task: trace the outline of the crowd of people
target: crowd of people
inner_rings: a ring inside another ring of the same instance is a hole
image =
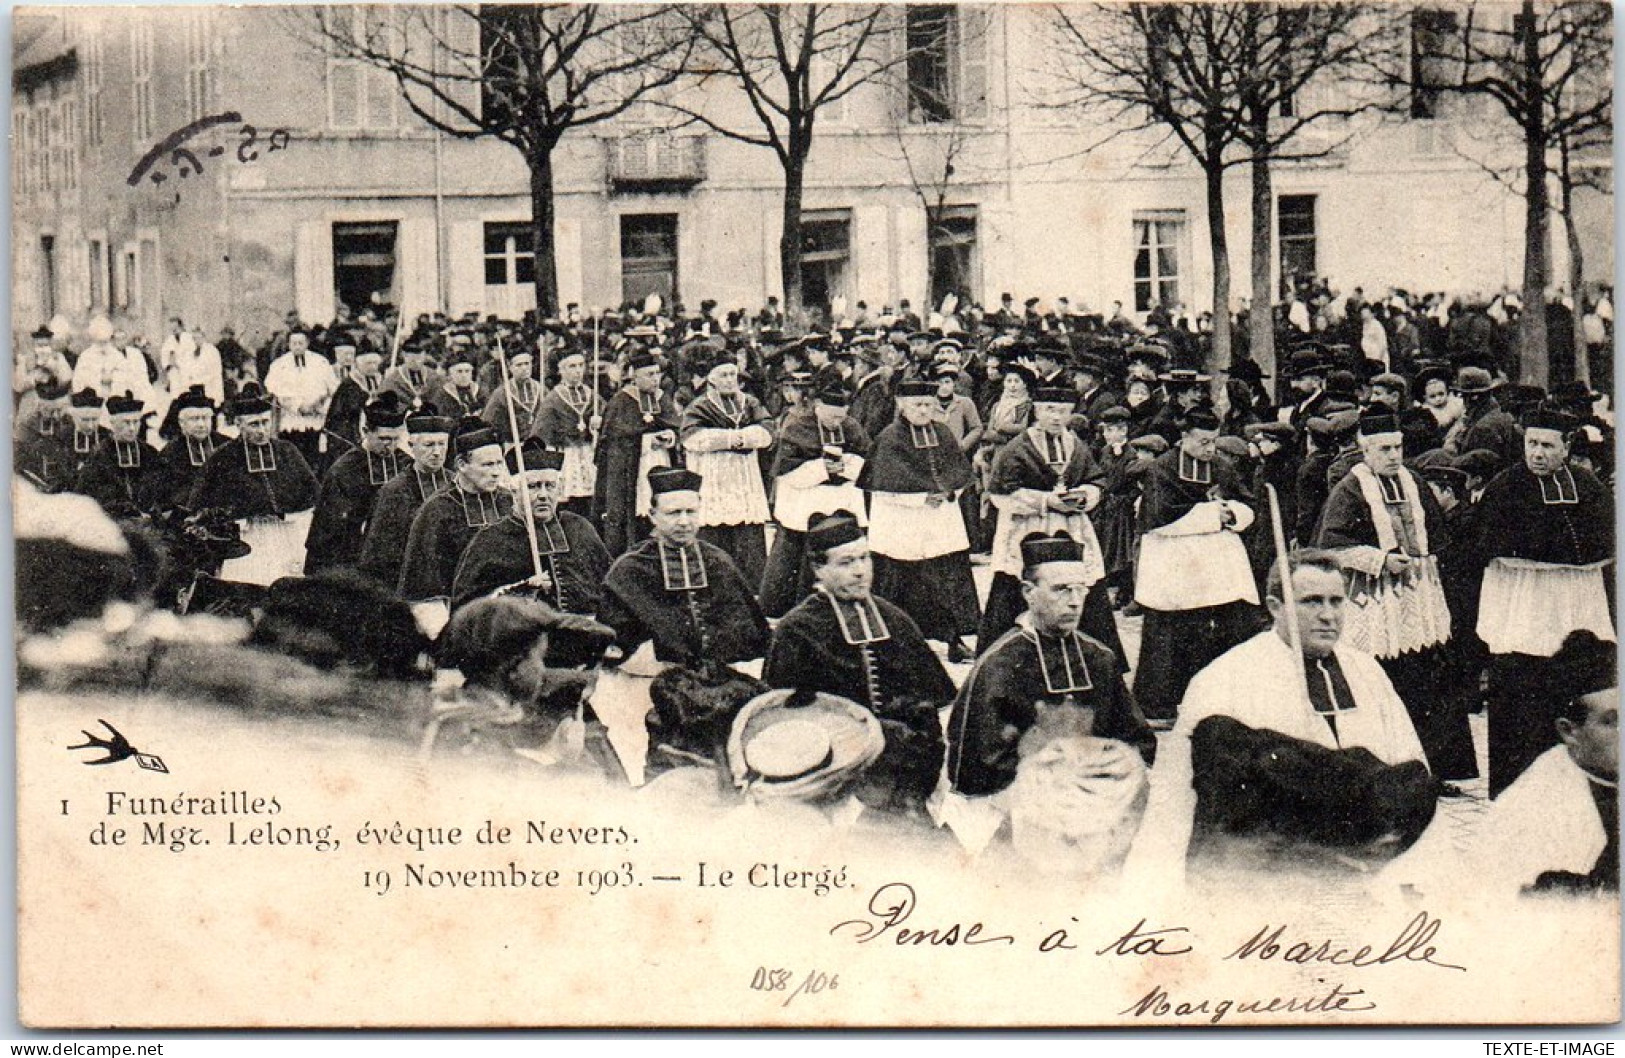
[[[175,322],[154,357],[95,319],[82,347],[44,327],[15,365],[20,618],[24,680],[61,680],[76,664],[50,645],[117,595],[147,599],[153,651],[226,650],[226,655],[134,670],[210,689],[265,669],[231,652],[259,652],[374,684],[458,674],[410,725],[426,756],[487,751],[596,769],[613,782],[711,799],[798,802],[923,830],[945,827],[971,852],[1006,844],[1051,869],[1110,870],[1140,858],[1237,855],[1340,864],[1395,856],[1473,779],[1525,811],[1558,752],[1592,789],[1593,861],[1541,862],[1543,887],[1617,887],[1614,725],[1612,423],[1607,393],[1575,378],[1576,348],[1599,375],[1605,342],[1573,342],[1550,390],[1520,384],[1505,339],[1516,305],[1318,289],[1277,306],[1278,380],[1240,348],[1215,371],[1205,323],[1157,310],[1146,323],[1005,296],[993,312],[947,300],[922,319],[905,304],[791,329],[774,301],[755,314],[659,305],[518,322],[366,313],[310,328],[294,317],[255,354],[226,334],[212,345]],[[237,623],[241,639],[175,634],[186,620]],[[1481,777],[1468,716],[1487,712],[1488,775]],[[1134,656],[1119,630],[1140,620]],[[324,708],[354,716],[336,688]]]

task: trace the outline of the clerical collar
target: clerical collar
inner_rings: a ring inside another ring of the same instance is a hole
[[[81,431],[76,428],[74,434],[74,450],[76,454],[88,454],[96,449],[97,437],[96,432],[87,432]]]
[[[1565,464],[1548,476],[1536,476],[1541,490],[1542,500],[1545,505],[1573,505],[1579,502],[1577,487],[1571,471]]]
[[[1316,714],[1325,718],[1335,738],[1340,739],[1336,718],[1340,714],[1354,711],[1358,706],[1334,653],[1321,658],[1304,656],[1305,673],[1310,702]]]
[[[379,376],[373,375],[354,375],[353,373],[352,378],[362,388],[365,393],[370,395],[378,389],[380,382]]]
[[[37,432],[43,436],[50,437],[56,436],[58,426],[61,421],[59,416],[50,414],[40,415],[36,425]]]
[[[401,459],[400,454],[394,449],[387,449],[380,453],[366,452],[370,485],[381,486],[399,474]]]
[[[1082,640],[1076,631],[1058,635],[1042,634],[1024,621],[1023,633],[1035,646],[1047,694],[1068,694],[1089,691],[1093,686],[1083,648]]]
[[[294,362],[296,369],[304,370],[305,364],[305,356],[301,354],[296,354],[294,357]]]
[[[726,395],[713,391],[709,395],[711,401],[731,424],[737,428],[742,424],[745,413],[745,403],[739,394]]]
[[[580,412],[587,406],[590,395],[586,385],[572,385],[560,383],[558,390],[562,399],[573,410]]]
[[[912,445],[916,449],[928,449],[938,447],[939,439],[934,424],[917,425],[912,422],[908,423]]]
[[[498,494],[494,493],[470,492],[459,483],[457,488],[458,496],[465,515],[465,525],[470,528],[485,528],[499,519],[503,514]]]
[[[135,469],[140,467],[141,463],[140,447],[137,443],[114,440],[114,446],[117,465],[122,469]]]
[[[533,410],[540,398],[540,386],[533,380],[527,379],[512,383],[511,389],[514,402],[528,412]]]
[[[667,545],[664,541],[657,541],[665,589],[669,591],[696,591],[708,587],[707,574],[702,554],[697,543],[681,547]]]
[[[1212,462],[1198,459],[1181,450],[1178,457],[1178,474],[1181,481],[1194,484],[1207,485],[1212,484]]]
[[[832,606],[845,643],[855,646],[864,646],[890,640],[890,632],[882,614],[872,595],[865,595],[861,600],[839,600],[819,586],[816,590],[823,594]]]
[[[634,394],[637,400],[644,423],[651,423],[660,409],[660,397],[658,393],[644,393],[640,391],[634,390]]]
[[[403,373],[403,377],[408,385],[415,394],[419,390],[425,380],[421,374],[410,369],[406,369]]]
[[[1373,475],[1379,485],[1383,501],[1387,505],[1402,505],[1408,502],[1399,473],[1391,476]]]
[[[200,439],[185,437],[190,465],[196,467],[204,466],[209,457],[213,455],[215,447],[212,436]]]
[[[277,468],[274,446],[270,443],[260,444],[244,443],[247,471],[251,474],[267,474],[275,472]]]
[[[532,523],[535,528],[538,553],[542,555],[555,555],[568,553],[571,549],[568,539],[556,517],[545,522],[533,518]],[[516,509],[510,515],[522,528],[521,512]]]
[[[1069,461],[1064,435],[1051,433],[1035,427],[1032,430],[1032,440],[1047,464],[1054,468],[1062,467]]]
[[[414,470],[416,481],[420,494],[420,499],[425,501],[449,485],[451,480],[449,473],[443,469],[430,472],[426,475],[422,469],[415,466]]]
[[[818,427],[820,441],[822,445],[844,446],[845,442],[844,424],[838,424],[832,427],[827,427],[819,422]]]

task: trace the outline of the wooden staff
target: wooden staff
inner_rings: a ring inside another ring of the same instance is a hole
[[[1265,483],[1265,488],[1270,504],[1271,526],[1274,545],[1281,575],[1281,588],[1288,642],[1298,676],[1298,686],[1313,712],[1313,700],[1309,699],[1306,668],[1302,649],[1294,589],[1289,562],[1279,498],[1273,485]]]
[[[592,413],[596,418],[600,413],[600,399],[598,371],[599,367],[600,349],[599,318],[595,311],[593,318],[593,328],[592,353],[589,380],[592,404]]]
[[[514,404],[514,391],[500,336],[496,338],[499,367],[501,373],[508,419],[518,470],[519,494],[524,513],[521,522],[525,529],[535,575],[539,578],[544,573],[536,531],[531,511],[531,502],[523,455],[523,441],[519,430]]]
[[[400,310],[398,315],[397,328],[393,339],[388,370],[393,370],[397,365],[399,353],[404,340],[406,329],[406,314],[404,310]]]

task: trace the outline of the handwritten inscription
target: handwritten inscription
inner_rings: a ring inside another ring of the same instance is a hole
[[[1360,968],[1404,961],[1427,963],[1440,968],[1465,971],[1465,967],[1435,959],[1438,949],[1429,943],[1439,932],[1441,922],[1424,912],[1418,914],[1385,949],[1378,953],[1372,945],[1364,945],[1352,950],[1347,947],[1334,947],[1330,940],[1313,941],[1297,940],[1286,937],[1287,926],[1281,926],[1272,930],[1268,924],[1227,955],[1225,960],[1272,959],[1300,964],[1323,963]]]
[[[205,168],[198,151],[205,157],[221,158],[228,148],[220,144],[212,144],[205,148],[200,142],[195,152],[189,145],[193,138],[227,125],[240,124],[235,154],[239,164],[251,164],[262,157],[262,145],[266,155],[287,149],[291,136],[285,128],[274,129],[262,139],[260,130],[250,124],[242,123],[242,115],[234,110],[203,117],[173,132],[151,147],[131,171],[125,180],[129,187],[138,187],[144,179],[158,187],[171,178],[160,166],[166,163],[182,181],[193,175],[202,175]]]
[[[1204,1017],[1212,1024],[1218,1024],[1229,1014],[1324,1014],[1342,1011],[1357,1012],[1373,1010],[1377,1004],[1366,999],[1364,989],[1345,989],[1341,983],[1333,983],[1329,991],[1296,996],[1280,996],[1240,1000],[1226,997],[1190,999],[1176,997],[1158,985],[1135,1003],[1117,1013],[1122,1015],[1157,1018],[1173,1017],[1177,1018]]]
[[[757,967],[750,987],[754,991],[774,993],[788,993],[782,1003],[781,1007],[787,1007],[802,994],[813,995],[837,989],[839,984],[838,975],[812,969],[803,975],[794,989],[790,988],[790,982],[796,978],[793,971],[781,968]]]
[[[913,887],[903,882],[892,882],[883,886],[872,895],[867,907],[868,917],[839,922],[828,931],[832,936],[844,932],[861,945],[888,935],[897,946],[971,946],[989,944],[1015,944],[1015,938],[1010,935],[983,935],[984,925],[980,921],[968,924],[957,922],[920,929],[903,926],[915,912],[917,900]]]

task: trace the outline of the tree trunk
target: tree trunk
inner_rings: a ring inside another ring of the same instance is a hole
[[[1231,277],[1223,193],[1223,167],[1218,159],[1209,157],[1206,163],[1206,191],[1210,249],[1213,270],[1212,345],[1208,368],[1215,372],[1226,371],[1230,363],[1231,327],[1230,300]]]
[[[1251,301],[1249,313],[1249,330],[1251,357],[1266,377],[1273,378],[1277,374],[1274,344],[1274,315],[1273,194],[1271,165],[1267,156],[1255,154],[1251,167],[1252,182],[1251,261]]]
[[[1559,212],[1563,222],[1568,254],[1569,289],[1574,305],[1574,377],[1581,382],[1590,384],[1589,347],[1585,337],[1584,321],[1586,304],[1583,249],[1574,215],[1574,186],[1566,144],[1561,146],[1559,180]]]
[[[534,149],[527,158],[530,174],[530,188],[534,261],[534,279],[537,319],[556,317],[558,308],[558,288],[555,235],[554,180],[551,155],[553,144],[549,143]]]
[[[1520,381],[1545,388],[1549,378],[1545,303],[1549,278],[1550,210],[1548,180],[1546,111],[1542,90],[1540,52],[1543,36],[1532,28],[1538,26],[1532,0],[1524,0],[1521,11],[1531,31],[1523,34],[1523,52],[1520,74],[1524,98],[1534,103],[1523,128],[1526,151],[1526,196],[1525,253],[1522,288],[1523,310],[1520,320]]]
[[[792,141],[783,165],[785,180],[782,214],[782,230],[779,248],[784,307],[787,320],[794,320],[796,326],[805,326],[807,322],[802,301],[801,236],[800,231],[806,158],[810,145]]]

